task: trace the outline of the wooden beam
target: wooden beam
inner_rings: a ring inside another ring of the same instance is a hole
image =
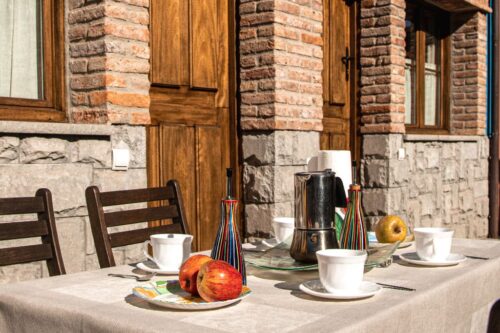
[[[481,11],[486,12],[491,14],[492,10],[489,6],[487,0],[424,0],[427,2],[435,6],[447,11],[456,13],[458,12]]]

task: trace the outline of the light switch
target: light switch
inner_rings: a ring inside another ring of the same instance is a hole
[[[405,158],[405,149],[403,148],[399,148],[398,153],[398,160],[404,160]]]
[[[112,149],[112,170],[123,171],[124,171],[128,170],[130,158],[129,149]]]

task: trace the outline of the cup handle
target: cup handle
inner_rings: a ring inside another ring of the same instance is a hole
[[[432,244],[433,254],[431,255],[435,256],[437,251],[436,250],[435,238],[433,238],[432,240]]]
[[[147,251],[148,247],[148,245],[152,245],[151,244],[150,240],[146,240],[144,243],[146,247],[146,248],[143,252],[147,259],[148,259],[154,262],[155,263],[156,263],[155,259],[151,256],[149,254]]]

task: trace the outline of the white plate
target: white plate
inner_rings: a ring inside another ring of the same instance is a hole
[[[180,288],[178,280],[173,280],[169,281],[157,281],[133,288],[133,294],[149,303],[166,308],[182,310],[206,310],[224,307],[240,301],[248,296],[252,292],[248,287],[244,286],[242,292],[238,298],[224,301],[212,302],[206,302],[199,297],[194,297]]]
[[[416,252],[406,253],[398,255],[405,262],[417,265],[438,267],[439,266],[450,266],[459,264],[467,259],[464,255],[455,253],[451,253],[446,260],[438,261],[426,261],[419,258]]]
[[[179,273],[179,269],[173,270],[163,270],[159,268],[156,264],[150,261],[144,261],[146,262],[141,262],[136,265],[136,267],[144,271],[152,273],[156,273],[162,275],[178,275]]]
[[[319,280],[311,280],[301,284],[299,287],[301,291],[313,296],[330,299],[337,299],[344,300],[365,298],[370,297],[378,293],[382,288],[382,287],[373,282],[365,281],[362,282],[358,290],[352,291],[339,291],[332,293],[328,292],[323,286]]]

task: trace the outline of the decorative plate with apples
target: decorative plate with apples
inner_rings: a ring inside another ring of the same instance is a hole
[[[232,299],[221,301],[208,302],[197,296],[193,296],[188,292],[182,289],[178,280],[170,280],[168,281],[157,281],[133,288],[133,294],[149,303],[168,308],[184,310],[204,310],[220,308],[240,301],[249,295],[251,292],[250,288],[243,286],[239,297]]]

